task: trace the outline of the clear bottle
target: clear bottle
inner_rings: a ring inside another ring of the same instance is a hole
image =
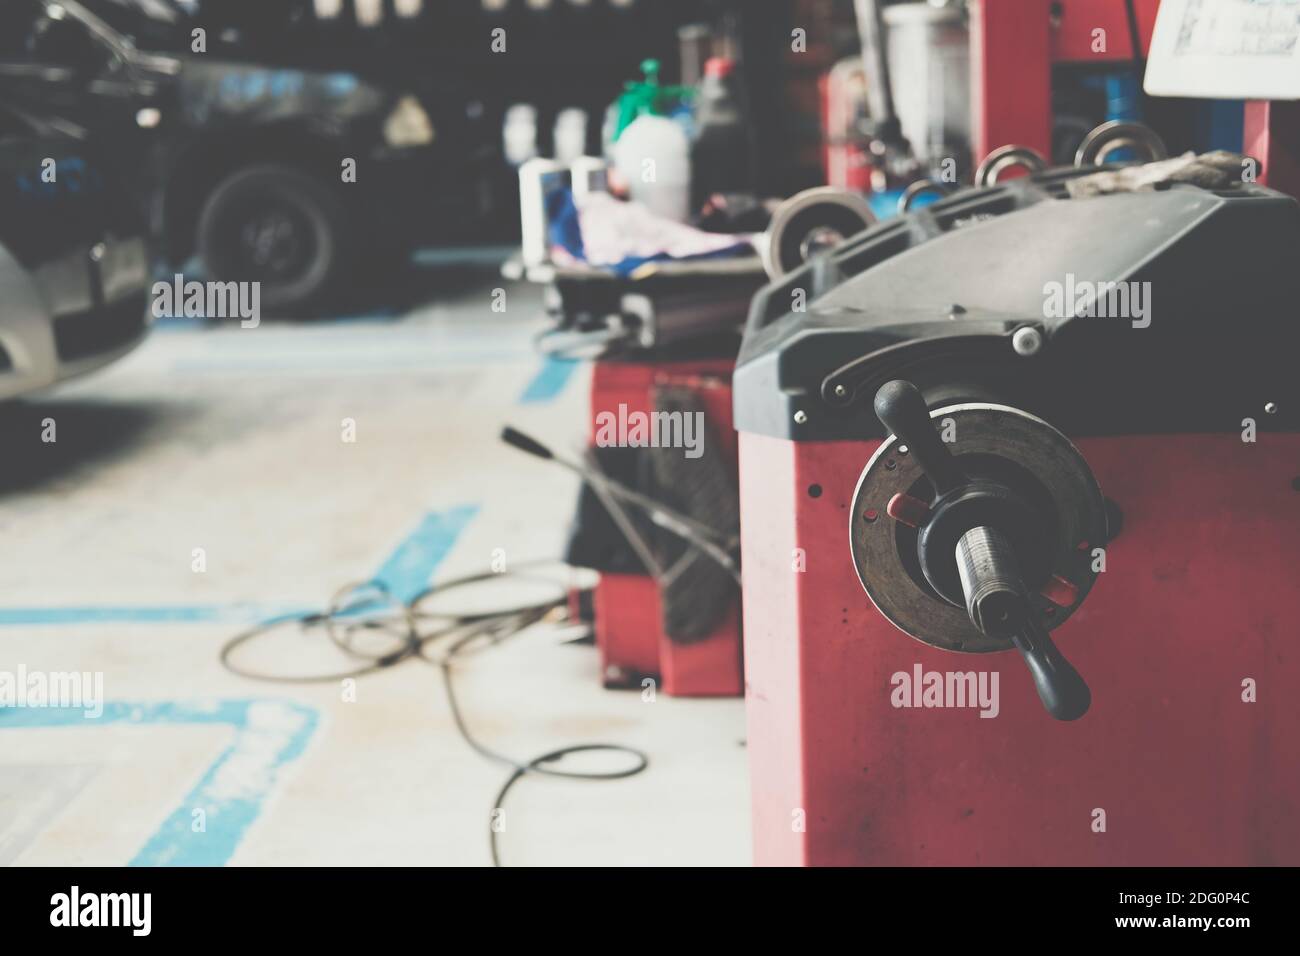
[[[642,204],[656,215],[679,222],[689,221],[691,214],[691,168],[690,143],[680,124],[666,117],[647,114],[639,117],[623,130],[614,146],[614,163],[622,179],[627,185],[631,199]]]

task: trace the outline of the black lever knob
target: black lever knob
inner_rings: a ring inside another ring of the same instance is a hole
[[[1025,630],[1013,639],[1032,675],[1040,700],[1047,711],[1058,720],[1071,721],[1083,716],[1090,707],[1091,699],[1090,689],[1079,673],[1060,652],[1044,627],[1031,619],[1027,619]]]
[[[1090,690],[1075,668],[1065,659],[1035,615],[1017,565],[1014,551],[1004,536],[993,527],[979,526],[969,530],[959,540],[956,550],[957,563],[968,614],[976,627],[989,636],[1010,639],[1020,652],[1033,678],[1036,690],[1045,709],[1057,720],[1071,721],[1084,715],[1091,704]]]
[[[936,495],[942,495],[966,482],[966,477],[935,429],[924,399],[917,387],[907,381],[896,380],[887,383],[878,390],[874,400],[875,413],[882,423],[909,451],[934,486]]]

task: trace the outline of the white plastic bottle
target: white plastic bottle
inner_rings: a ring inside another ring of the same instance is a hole
[[[614,145],[614,163],[624,181],[628,184],[631,199],[642,204],[659,216],[679,222],[690,220],[690,144],[686,134],[677,122],[661,116],[643,115],[628,125]]]

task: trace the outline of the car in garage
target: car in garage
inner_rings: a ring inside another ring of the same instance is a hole
[[[453,202],[472,198],[473,189],[448,188],[447,158],[433,145],[449,125],[433,119],[424,99],[399,83],[346,69],[320,70],[236,58],[246,50],[193,29],[186,8],[165,0],[103,2],[68,0],[4,0],[0,13],[0,56],[0,97],[39,115],[46,111],[133,141],[138,157],[136,192],[145,207],[162,265],[171,270],[196,270],[210,281],[260,282],[262,307],[281,312],[311,309],[328,301],[347,274],[402,254],[433,213],[435,193]]]
[[[130,351],[148,332],[149,266],[143,221],[135,205],[120,187],[120,172],[69,124],[54,124],[0,105],[0,401],[36,391],[99,368]]]

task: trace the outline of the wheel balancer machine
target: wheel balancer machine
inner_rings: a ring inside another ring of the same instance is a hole
[[[746,681],[756,863],[831,865],[1231,865],[1300,863],[1300,623],[1300,208],[1293,199],[1252,184],[1216,191],[1189,185],[1070,199],[1071,169],[962,193],[864,232],[757,295],[734,379],[739,448]],[[937,673],[940,689],[997,671],[1000,701],[986,713],[943,691],[899,698],[898,679]],[[1094,289],[1062,309],[1051,307],[1052,291]],[[1120,287],[1133,296],[1119,314],[1100,307]]]

